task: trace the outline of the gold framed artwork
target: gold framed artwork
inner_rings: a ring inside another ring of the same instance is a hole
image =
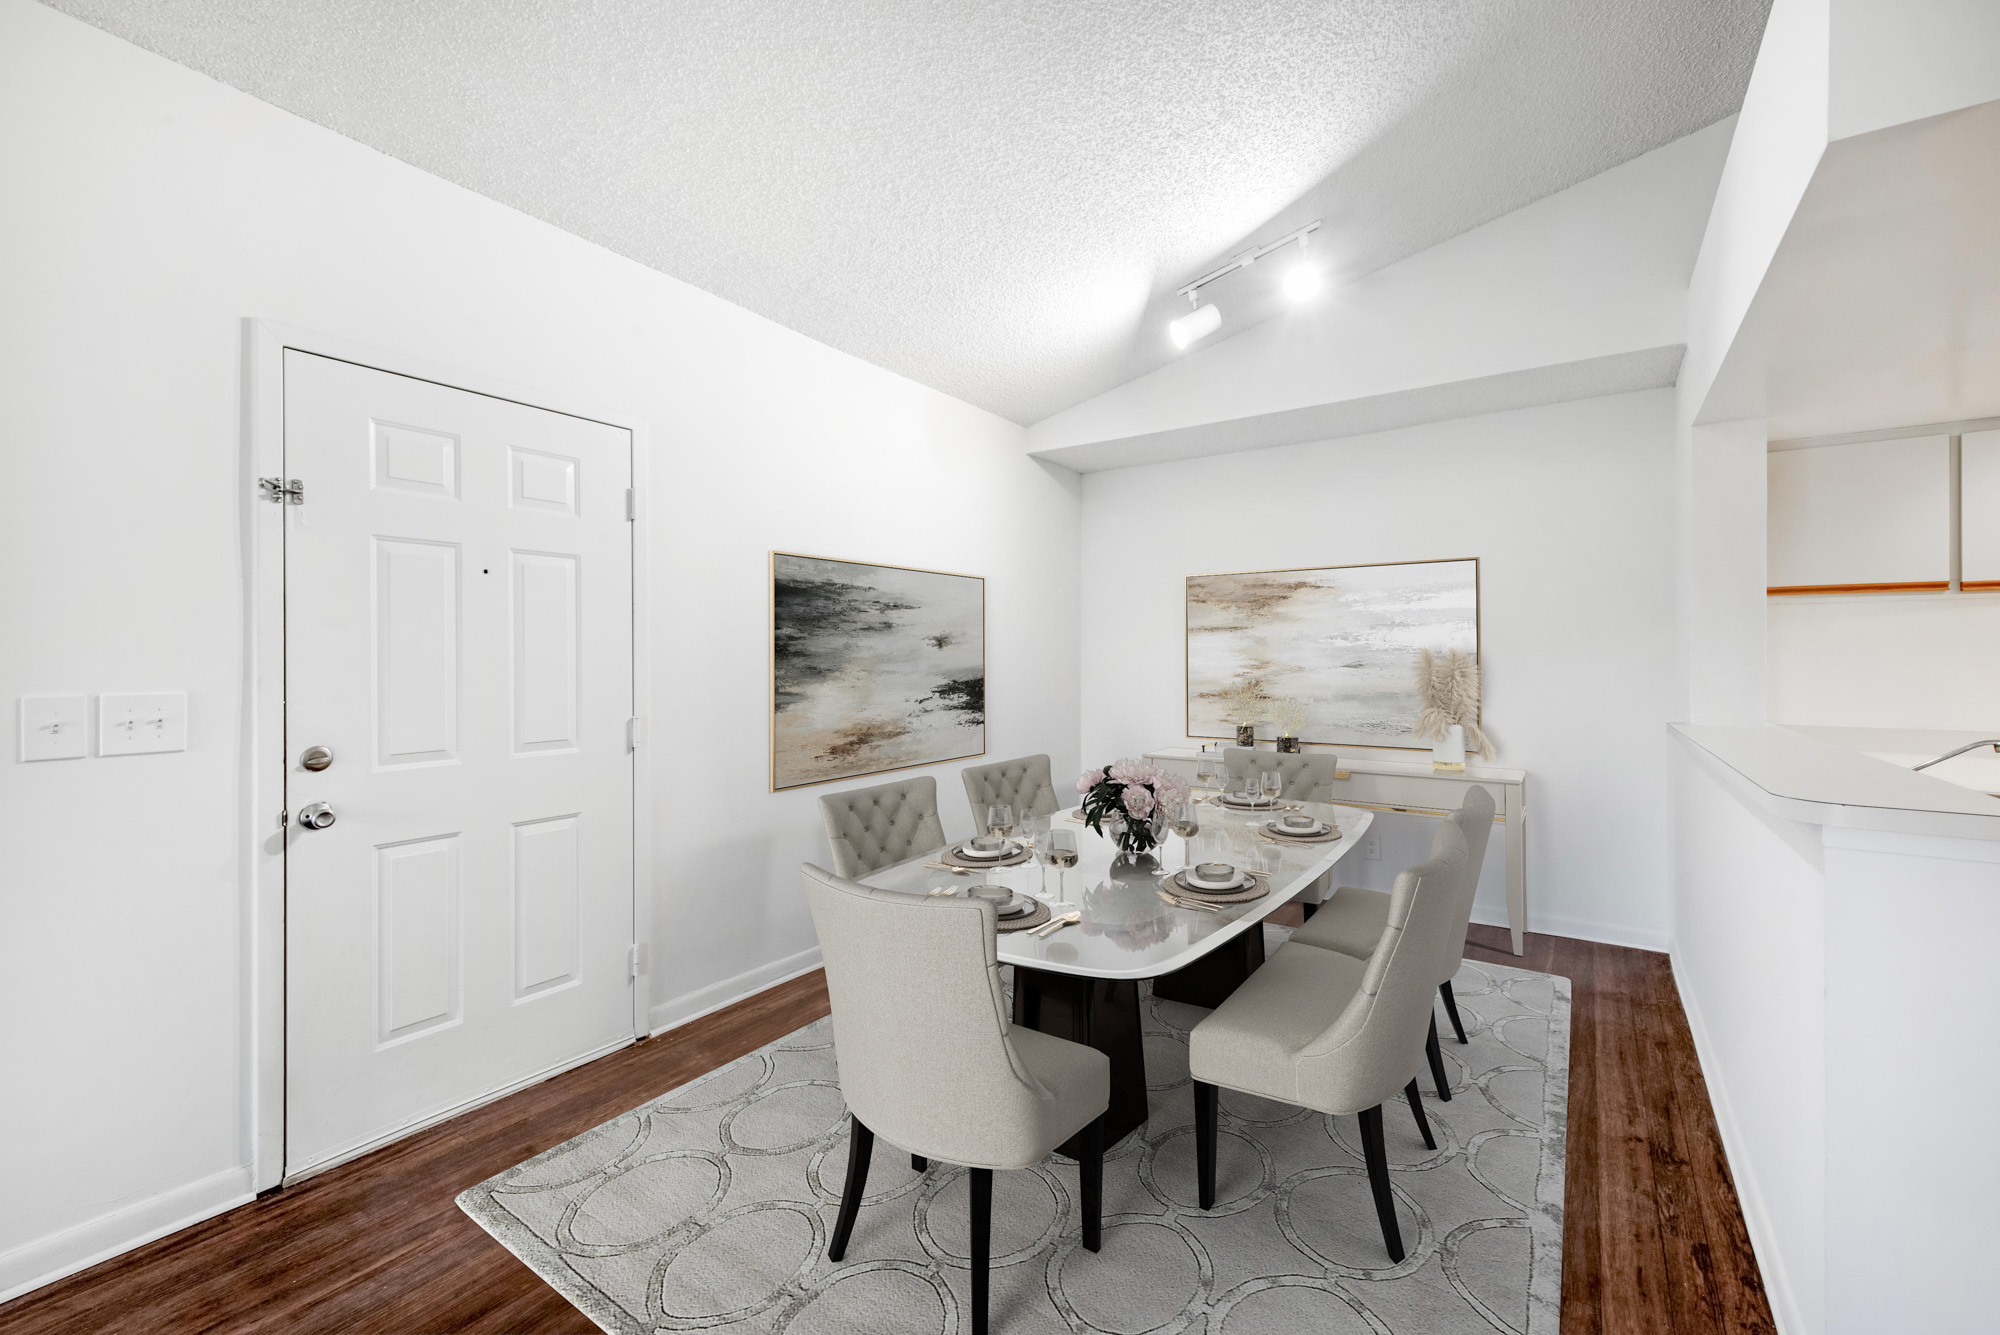
[[[985,751],[984,579],[977,576],[775,552],[770,556],[771,620],[771,789],[776,791],[983,755]]]
[[[1479,561],[1475,558],[1192,575],[1186,581],[1186,734],[1192,738],[1234,738],[1235,730],[1227,715],[1227,698],[1245,687],[1268,707],[1286,699],[1304,707],[1304,722],[1298,734],[1303,742],[1430,750],[1410,732],[1419,711],[1416,670],[1420,650],[1460,650],[1476,660],[1479,646]]]

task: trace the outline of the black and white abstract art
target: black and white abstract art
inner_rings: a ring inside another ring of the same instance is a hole
[[[778,553],[772,553],[772,788],[777,790],[981,755],[985,750],[984,580],[979,577]]]
[[[1477,658],[1479,630],[1477,558],[1192,576],[1187,579],[1187,730],[1190,737],[1233,737],[1225,700],[1233,689],[1248,684],[1267,704],[1290,698],[1306,706],[1303,742],[1429,749],[1411,734],[1419,709],[1415,671],[1420,651],[1457,649]]]

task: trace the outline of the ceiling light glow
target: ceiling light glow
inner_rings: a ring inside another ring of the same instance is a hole
[[[1177,349],[1185,349],[1218,329],[1221,323],[1221,316],[1218,306],[1210,304],[1197,307],[1187,315],[1171,322],[1168,326],[1169,338]]]
[[[1285,273],[1282,283],[1285,296],[1294,302],[1306,302],[1317,296],[1323,288],[1323,276],[1317,266],[1306,260],[1302,259],[1291,266]]]

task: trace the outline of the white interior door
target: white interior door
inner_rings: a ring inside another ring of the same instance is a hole
[[[633,698],[629,431],[595,422],[289,349],[285,355],[285,474],[303,483],[304,505],[287,507],[285,640],[288,829],[286,863],[286,1176],[319,1169],[431,1120],[632,1038],[633,764],[627,729]],[[335,823],[305,829],[298,812],[325,802]],[[333,763],[315,772],[301,758],[313,746],[330,748]]]

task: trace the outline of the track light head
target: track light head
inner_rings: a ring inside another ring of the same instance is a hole
[[[1168,333],[1170,340],[1176,348],[1183,350],[1217,330],[1222,322],[1218,306],[1211,304],[1198,306],[1187,315],[1168,324]]]
[[[1301,258],[1287,269],[1282,280],[1282,285],[1285,296],[1295,303],[1303,303],[1316,297],[1322,289],[1323,277],[1318,267],[1309,260]]]

